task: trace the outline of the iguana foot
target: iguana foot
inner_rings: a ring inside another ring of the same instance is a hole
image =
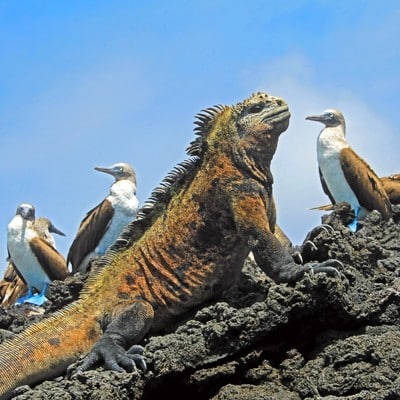
[[[100,341],[96,343],[77,371],[86,371],[103,361],[106,369],[112,370],[118,372],[125,372],[123,371],[131,372],[136,371],[137,366],[145,372],[147,368],[146,364],[142,355],[144,350],[143,346],[134,345],[127,351],[122,347],[113,341],[110,337],[103,337]]]
[[[318,250],[317,246],[310,240],[306,240],[301,246],[297,246],[291,255],[295,263],[300,264],[304,264],[304,260],[302,254],[307,247],[310,247],[310,251],[312,252]]]
[[[313,239],[319,234],[323,231],[327,232],[325,233],[330,233],[334,231],[334,229],[331,225],[327,224],[320,224],[312,229],[307,235],[303,243],[303,247],[306,243],[310,242],[313,243]]]
[[[334,231],[333,227],[327,224],[322,224],[313,228],[307,235],[302,244],[302,245],[294,247],[292,253],[292,257],[295,263],[300,264],[304,264],[304,258],[303,254],[306,255],[306,258],[318,250],[318,248],[313,241],[315,237],[323,231],[327,233],[330,233]]]
[[[344,267],[343,263],[336,259],[331,259],[318,263],[310,263],[309,266],[309,271],[310,275],[314,275],[316,273],[324,273],[330,276],[335,276],[340,277],[341,275],[339,271],[335,266],[336,265],[337,267],[344,268]]]
[[[139,345],[134,345],[129,348],[127,352],[130,356],[134,362],[136,366],[140,367],[140,369],[144,372],[148,371],[147,370],[147,366],[144,357],[143,358],[144,347]]]

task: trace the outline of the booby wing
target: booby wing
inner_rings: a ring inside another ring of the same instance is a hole
[[[43,239],[39,237],[35,237],[30,240],[29,244],[32,251],[45,272],[51,280],[63,280],[67,277],[68,273],[66,262],[63,256]]]
[[[329,190],[327,185],[320,168],[319,169],[319,175],[322,187],[324,192],[329,198],[332,204],[334,204],[336,203],[335,200]]]
[[[12,261],[10,261],[6,269],[3,277],[0,283],[0,306],[6,307],[11,305],[15,303],[17,299],[27,291],[27,286],[23,278],[19,273]]]
[[[360,205],[369,211],[378,210],[386,221],[391,215],[391,207],[388,197],[380,180],[369,165],[362,159],[349,147],[340,150],[340,160],[343,172],[346,180],[358,199]]]
[[[77,269],[86,255],[95,250],[98,244],[108,227],[114,214],[113,208],[109,200],[105,199],[98,205],[88,212],[82,221],[79,227],[78,232],[69,250],[67,257],[67,266],[70,262],[72,266],[72,272],[76,272]]]
[[[400,202],[400,174],[396,174],[385,177],[381,177],[381,181],[386,192],[388,196],[389,200],[392,204],[399,204]]]
[[[8,255],[6,260],[8,261],[8,265],[5,271],[3,278],[3,280],[7,281],[11,281],[15,275],[16,275],[16,277],[22,280],[25,285],[26,283],[26,282],[23,277],[15,266],[15,265],[12,259],[11,258],[9,251],[7,247],[7,253]],[[13,271],[14,269],[14,273],[12,273]]]

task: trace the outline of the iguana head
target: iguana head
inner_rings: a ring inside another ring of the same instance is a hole
[[[240,136],[253,135],[259,133],[268,135],[271,134],[278,136],[288,128],[290,115],[288,107],[282,98],[269,95],[261,92],[257,92],[252,94],[249,98],[239,103],[232,107],[232,116],[237,119],[238,132]]]
[[[232,106],[216,106],[202,111],[197,117],[195,133],[200,136],[191,143],[188,149],[188,153],[202,158],[207,156],[207,154],[226,153],[235,158],[239,163],[241,158],[251,158],[254,162],[262,164],[269,164],[276,149],[279,135],[287,129],[289,123],[290,113],[287,105],[281,98],[272,96],[265,93],[258,92],[253,94],[247,99]]]

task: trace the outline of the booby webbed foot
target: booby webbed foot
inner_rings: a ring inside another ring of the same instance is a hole
[[[348,227],[352,232],[356,232],[358,223],[358,220],[356,219],[354,219],[353,222],[348,225]]]
[[[15,303],[15,305],[19,305],[23,304],[26,300],[32,297],[33,295],[32,287],[30,285],[28,288],[28,292],[24,295],[19,298]]]
[[[19,299],[16,303],[20,305],[24,303],[27,303],[39,306],[43,305],[48,299],[45,296],[46,291],[49,284],[45,284],[41,292],[33,294],[32,292],[32,288],[30,287],[27,294]]]
[[[352,222],[348,225],[349,229],[353,232],[356,232],[358,227],[358,223],[359,219],[358,218],[360,210],[360,207],[357,207],[356,211],[355,209],[355,217]]]
[[[103,337],[101,340],[95,344],[89,354],[78,368],[78,372],[86,371],[96,366],[99,362],[103,361],[106,369],[112,370],[118,372],[134,372],[138,366],[144,373],[147,369],[147,367],[143,355],[144,348],[138,345],[134,345],[127,351],[122,347],[116,343],[109,337]]]
[[[36,294],[35,294],[29,298],[25,299],[24,302],[25,303],[33,304],[39,306],[43,305],[48,300],[45,296],[44,294],[40,293]]]

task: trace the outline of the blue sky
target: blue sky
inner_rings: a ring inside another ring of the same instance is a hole
[[[321,126],[303,118],[331,107],[340,108],[346,117],[348,141],[359,154],[366,159],[380,176],[400,171],[398,156],[400,124],[398,119],[400,75],[400,7],[397,1],[293,1],[283,2],[262,0],[241,2],[232,0],[172,1],[10,1],[0,0],[0,185],[1,189],[0,234],[0,273],[6,264],[6,229],[19,203],[29,202],[35,205],[38,216],[47,216],[67,237],[56,237],[57,247],[65,256],[84,214],[104,198],[112,181],[111,177],[94,171],[94,166],[108,166],[117,162],[129,162],[138,175],[138,198],[143,204],[151,191],[174,165],[186,158],[185,149],[192,139],[194,115],[203,108],[217,104],[233,104],[259,90],[283,97],[289,104],[292,114],[290,127],[282,136],[272,165],[279,223],[295,244],[299,244],[309,230],[320,222],[321,213],[308,208],[329,202],[320,187],[316,162],[315,142]]]

